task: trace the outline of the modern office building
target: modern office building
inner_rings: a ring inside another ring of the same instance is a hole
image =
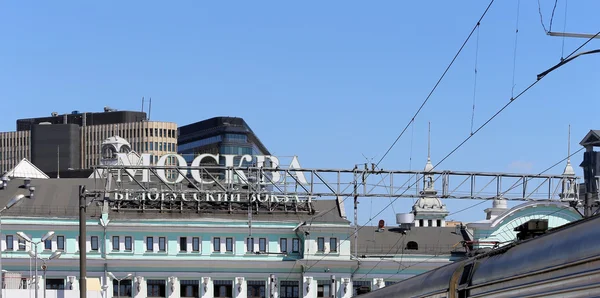
[[[154,162],[158,161],[158,156],[177,152],[177,124],[169,122],[146,121],[146,113],[133,111],[118,111],[105,107],[104,112],[96,113],[82,113],[75,111],[70,114],[59,115],[52,112],[52,116],[17,120],[17,132],[0,132],[0,174],[5,172],[14,167],[24,158],[28,159],[40,169],[52,177],[60,177],[61,171],[64,177],[71,171],[83,169],[87,170],[98,164],[102,155],[100,144],[110,136],[117,135],[128,139],[131,145],[131,149],[139,153],[151,153]]]
[[[216,117],[184,126],[178,127],[178,148],[177,153],[183,155],[190,163],[196,155],[206,153],[212,154],[255,155],[270,155],[269,151],[262,143],[244,120],[245,119],[234,117]],[[222,165],[225,162],[221,160]]]

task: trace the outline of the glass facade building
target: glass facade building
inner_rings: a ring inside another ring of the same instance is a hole
[[[217,117],[184,126],[178,127],[178,154],[182,155],[188,163],[191,163],[195,157],[201,154],[220,154],[219,165],[225,165],[225,157],[222,155],[236,155],[233,162],[236,166],[240,165],[241,156],[246,155],[270,155],[270,153],[242,118],[232,117]],[[214,160],[208,158],[203,160],[202,164],[215,164]],[[252,166],[252,164],[244,161],[241,166]]]

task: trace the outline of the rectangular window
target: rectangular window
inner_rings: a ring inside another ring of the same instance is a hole
[[[187,237],[180,237],[180,252],[187,252]]]
[[[45,240],[44,243],[44,249],[47,250],[52,250],[52,240],[48,239],[49,240]]]
[[[233,238],[228,238],[230,237],[226,238],[226,251],[229,252],[233,252]]]
[[[220,243],[220,239],[219,237],[215,237],[213,240],[213,251],[216,252],[220,252],[221,250],[220,245],[221,247]]]
[[[6,235],[6,250],[14,250],[13,237],[12,235]]]
[[[319,252],[323,252],[325,251],[324,238],[322,237],[318,237],[317,242],[317,247],[318,245],[317,250]]]
[[[280,241],[280,252],[287,252],[287,238],[281,238]]]
[[[153,252],[153,237],[147,237],[146,240],[146,247],[147,251],[151,252],[152,250]]]
[[[432,221],[433,220],[428,220],[428,227],[432,227],[433,226]]]
[[[331,293],[330,289],[331,287],[331,282],[328,280],[318,280],[317,283],[317,297],[330,297]]]
[[[200,297],[199,292],[199,280],[181,280],[180,283],[180,293],[181,297]]]
[[[292,252],[297,253],[299,252],[299,245],[300,239],[298,238],[293,238],[292,245]]]
[[[195,252],[199,252],[200,248],[200,244],[199,237],[193,237],[192,240],[192,250]]]
[[[266,283],[265,281],[255,280],[251,280],[247,281],[247,297],[250,298],[266,298]]]
[[[63,251],[65,248],[65,237],[63,236],[57,236],[57,250],[59,250]]]
[[[125,279],[118,282],[118,280],[114,279],[113,282],[113,297],[133,297],[132,294],[132,283],[131,279]]]
[[[441,227],[442,226],[442,222],[439,218],[437,221],[437,227]]]
[[[259,252],[266,252],[267,250],[267,243],[266,238],[259,238]]]
[[[26,249],[26,244],[25,240],[19,239],[18,240],[18,246],[17,250],[20,251],[25,251]]]
[[[119,251],[119,249],[120,241],[119,236],[113,236],[112,239],[112,247],[113,251]]]
[[[159,237],[159,251],[163,252],[166,251],[166,237]]]
[[[13,239],[13,235],[6,235],[6,246],[8,251],[13,251],[14,249]]]
[[[330,252],[337,252],[337,238],[330,238]]]
[[[47,279],[45,283],[46,285],[46,289],[55,290],[64,290],[64,286],[65,280],[63,279],[49,279],[51,278]]]
[[[234,297],[233,294],[233,281],[229,280],[215,280],[214,283],[214,296],[215,298],[220,297]]]
[[[130,236],[126,236],[125,239],[125,250],[128,251],[132,251],[132,237]]]
[[[147,283],[147,296],[150,297],[166,297],[166,284],[165,280],[148,280]]]
[[[279,297],[284,298],[299,298],[299,282],[295,281],[281,281],[280,284],[280,293]]]
[[[254,252],[254,239],[252,238],[247,238],[247,252]]]
[[[98,251],[98,236],[91,236],[91,250],[94,251]]]

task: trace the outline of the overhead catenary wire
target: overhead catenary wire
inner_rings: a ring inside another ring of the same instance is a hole
[[[420,113],[423,108],[429,100],[456,60],[472,36],[475,31],[481,23],[481,22],[488,12],[495,0],[491,0],[484,11],[468,35],[455,55],[442,74],[412,117],[410,119],[407,125],[403,129],[394,141],[375,165],[379,167],[381,163],[387,156],[391,151],[396,144],[404,134],[410,125],[414,122],[416,118]],[[311,218],[310,223],[312,224],[315,218],[317,218],[334,211],[337,210],[337,206],[326,211],[321,213],[315,217]],[[342,204],[351,196],[346,196],[341,202]],[[344,190],[344,192],[350,187],[353,185],[348,185]]]
[[[513,71],[512,75],[511,94],[511,99],[514,95],[515,86],[516,70],[517,51],[518,45],[519,22],[520,12],[520,0],[518,0],[517,3],[516,25],[515,34],[514,48],[513,55]]]
[[[475,58],[474,77],[473,96],[472,111],[471,126],[470,130],[472,134],[473,133],[473,129],[475,113],[475,108],[476,94],[477,86],[478,64],[479,44],[480,28],[480,24],[477,24],[477,32],[476,43]]]
[[[538,78],[516,96],[512,98],[501,108],[471,134],[468,136],[451,151],[443,158],[432,167],[431,172],[444,161],[452,155],[474,136],[492,121],[507,108],[519,98],[527,92],[534,86],[542,80],[546,76],[543,76]],[[600,30],[598,33],[590,38],[567,56],[567,59],[588,43],[597,36],[600,35]],[[390,203],[387,205],[377,214],[374,216],[376,217],[385,211],[392,204],[402,196],[409,189],[407,189]],[[340,242],[340,247],[343,242],[348,240],[363,228],[367,225],[363,225],[356,229],[356,231],[350,234],[347,238]],[[318,260],[305,270],[308,271],[325,258],[331,253],[326,253]],[[421,180],[423,176],[417,179],[414,184],[409,187],[410,188],[416,184]],[[567,159],[563,159],[563,161]]]

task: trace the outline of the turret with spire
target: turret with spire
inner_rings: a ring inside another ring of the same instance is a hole
[[[570,147],[570,126],[569,124],[568,141],[568,152],[567,163],[564,170],[563,174],[562,183],[562,189],[560,195],[561,201],[573,201],[577,200],[577,183],[575,177],[575,173],[570,161],[570,154],[571,156]]]
[[[434,187],[434,175],[426,172],[432,172],[434,168],[431,162],[431,133],[430,124],[429,122],[428,141],[428,155],[423,177],[423,189],[420,193],[420,197],[412,207],[415,218],[415,226],[420,227],[426,226],[427,227],[445,226],[445,218],[448,214],[446,207],[437,196],[437,192]]]

